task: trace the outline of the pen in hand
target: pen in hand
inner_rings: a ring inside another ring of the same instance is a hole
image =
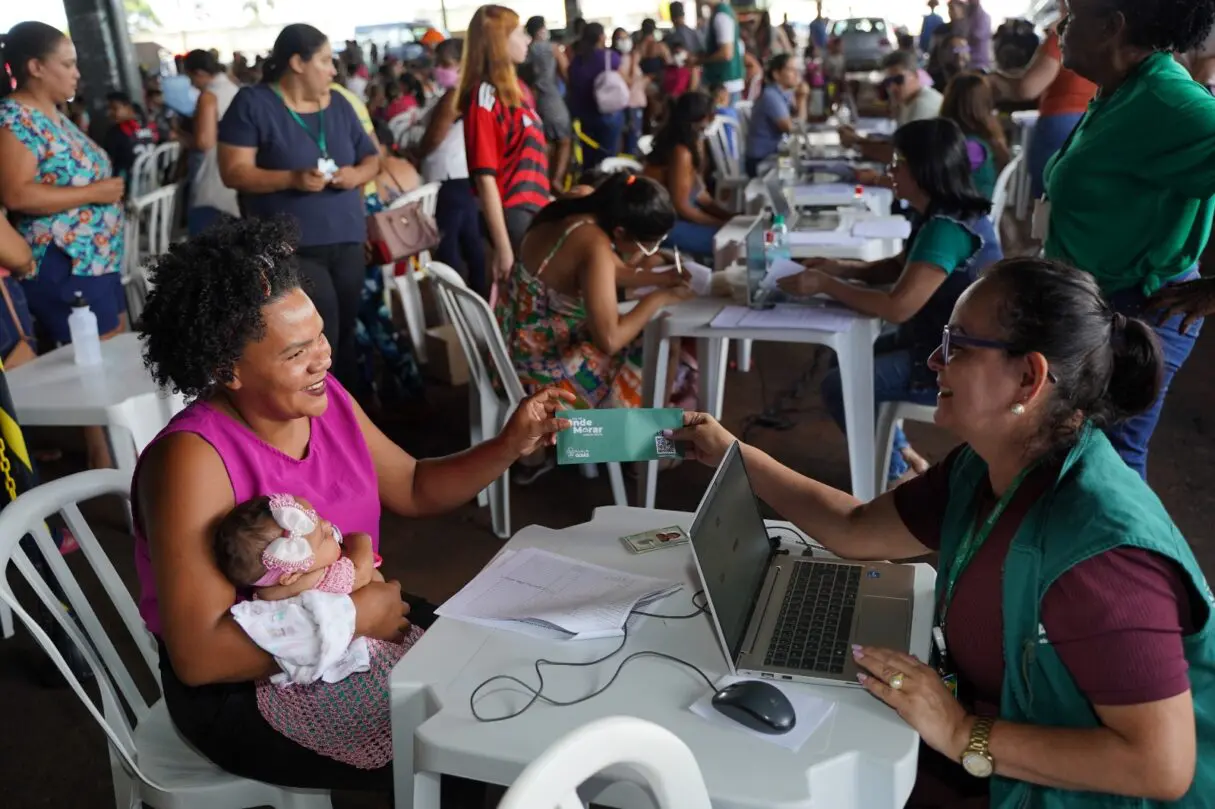
[[[684,274],[682,266],[679,248],[675,246],[674,251],[675,269],[681,278]]]

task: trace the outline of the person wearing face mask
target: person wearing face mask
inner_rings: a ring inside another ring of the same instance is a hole
[[[444,84],[454,78],[448,91],[434,107],[426,124],[426,131],[411,156],[419,166],[425,183],[440,182],[435,216],[441,239],[433,254],[435,258],[456,270],[471,288],[488,299],[491,289],[486,277],[485,233],[469,174],[464,135],[464,121],[457,105],[459,70],[463,49],[463,40],[450,38],[438,46],[435,57],[443,63],[457,66],[455,76],[444,78]]]
[[[301,235],[298,252],[301,272],[324,321],[326,334],[336,353],[335,371],[339,379],[353,385],[356,372],[355,331],[364,278],[366,221],[361,190],[381,172],[379,151],[346,98],[330,89],[336,73],[329,41],[322,32],[307,24],[293,24],[283,28],[263,69],[263,83],[240,89],[219,126],[219,168],[224,184],[238,191],[246,217],[265,218],[285,215],[297,221]]]
[[[526,30],[531,39],[526,60],[521,67],[526,69],[528,81],[535,96],[536,108],[544,125],[545,135],[549,144],[550,184],[556,188],[562,188],[569,164],[572,146],[572,122],[569,110],[559,88],[559,82],[567,81],[569,65],[564,49],[552,42],[543,17],[536,15],[527,21]]]
[[[665,243],[712,264],[714,235],[733,216],[713,200],[701,178],[705,162],[704,131],[714,118],[714,102],[707,94],[697,91],[684,94],[673,106],[670,116],[655,135],[652,150],[646,158],[645,174],[663,185],[670,194],[677,220]]]
[[[573,394],[575,408],[641,407],[642,354],[641,335],[647,323],[664,307],[693,295],[681,274],[673,272],[654,273],[641,269],[656,253],[676,220],[669,195],[657,182],[618,171],[605,178],[592,193],[563,198],[548,205],[536,217],[523,242],[520,257],[497,313],[510,355],[526,390],[556,387]],[[617,304],[620,288],[656,287],[624,315]]]
[[[642,134],[645,113],[648,103],[647,90],[650,84],[648,77],[643,69],[642,60],[643,50],[634,48],[633,39],[625,29],[617,28],[613,33],[613,49],[622,56],[621,72],[629,86],[630,92],[629,103],[625,110],[624,143],[622,149],[625,154],[639,155],[638,142]]]
[[[695,72],[689,63],[689,53],[681,43],[674,43],[670,46],[671,56],[670,63],[666,65],[662,77],[662,92],[668,104],[673,104],[682,96],[694,88]]]

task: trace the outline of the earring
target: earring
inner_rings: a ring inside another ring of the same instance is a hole
[[[1010,410],[1013,415],[1019,416],[1024,414],[1025,408],[1023,404],[1018,402],[1011,406]]]

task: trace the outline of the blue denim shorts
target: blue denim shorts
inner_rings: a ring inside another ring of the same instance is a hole
[[[71,304],[77,291],[81,292],[97,319],[99,334],[104,335],[119,327],[121,315],[126,314],[126,302],[120,272],[114,272],[98,276],[78,276],[72,274],[70,257],[59,248],[53,245],[48,248],[35,277],[22,281],[30,312],[40,328],[44,329],[57,344],[71,343],[67,320],[71,312]]]

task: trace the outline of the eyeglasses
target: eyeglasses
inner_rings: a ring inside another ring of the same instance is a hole
[[[957,326],[947,325],[943,328],[942,341],[937,351],[942,365],[947,367],[952,357],[952,347],[957,346],[961,347],[998,349],[1006,352],[1011,352],[1013,348],[1011,343],[974,337],[956,331]],[[1053,372],[1048,369],[1047,377],[1050,382],[1054,383],[1058,381]]]
[[[906,81],[906,75],[901,73],[899,74],[885,77],[881,83],[882,87],[887,88],[894,86],[902,86]]]

